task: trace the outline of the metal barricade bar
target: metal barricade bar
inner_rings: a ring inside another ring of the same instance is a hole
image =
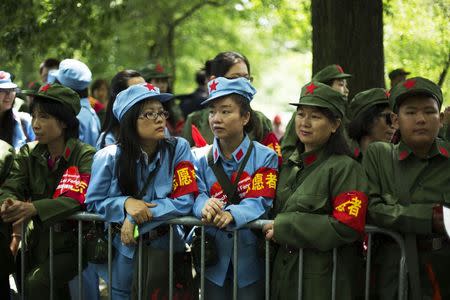
[[[373,234],[382,234],[390,236],[399,246],[400,250],[398,299],[405,299],[407,292],[406,288],[407,284],[405,250],[404,242],[402,237],[399,233],[369,225],[366,225],[366,232],[368,235],[368,246],[366,266],[365,295],[365,299],[369,299],[370,285],[370,268],[372,260],[372,242]],[[199,220],[190,216],[175,218],[165,222],[169,227],[169,299],[173,299],[174,291],[174,280],[173,276],[174,272],[174,238],[173,225],[201,226],[201,245],[200,268],[200,299],[205,299],[204,289],[205,287],[205,225]],[[82,270],[82,221],[104,221],[102,217],[96,214],[85,212],[78,212],[67,219],[78,220],[78,289],[79,299],[81,299],[83,293]],[[233,278],[233,299],[237,299],[238,295],[238,272],[237,268],[238,262],[238,250],[239,230],[233,230],[233,259],[234,263]],[[54,229],[51,225],[49,232],[50,299],[54,299],[54,253],[53,249],[54,245],[53,237],[54,233]],[[112,227],[109,223],[107,227],[108,241],[108,298],[112,299],[112,263],[113,259],[112,254]],[[270,299],[270,287],[269,283],[270,277],[270,257],[269,242],[265,240],[265,299]],[[138,299],[142,299],[142,269],[143,241],[141,235],[138,241],[138,284]],[[302,299],[304,256],[304,250],[299,248],[299,257],[298,266],[299,270],[298,285],[297,289],[298,293],[298,299]],[[337,255],[336,247],[333,251],[332,299],[336,299]],[[22,248],[21,255],[21,299],[26,299],[25,290],[25,252]],[[272,220],[257,220],[246,225],[246,228],[260,229]],[[25,235],[25,226],[23,225],[21,230],[24,237]],[[23,242],[22,246],[24,249],[25,245]]]

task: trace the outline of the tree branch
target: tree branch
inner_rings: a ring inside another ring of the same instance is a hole
[[[450,67],[450,52],[447,60],[444,66],[444,68],[441,73],[439,77],[438,86],[442,87],[443,84],[445,80],[447,74]]]
[[[178,18],[174,20],[170,26],[171,27],[175,27],[191,16],[198,10],[204,6],[209,5],[216,6],[220,6],[224,4],[224,3],[220,1],[208,0],[206,1],[204,1],[200,2],[193,6],[182,15]]]

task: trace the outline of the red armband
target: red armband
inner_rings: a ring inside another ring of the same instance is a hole
[[[190,193],[194,193],[194,195],[197,195],[198,189],[194,167],[192,163],[188,161],[182,161],[178,163],[174,170],[173,181],[172,192],[170,196],[172,198],[176,198]]]
[[[82,205],[84,204],[85,200],[85,195],[87,190],[91,175],[87,173],[79,173],[79,170],[77,166],[70,166],[64,173],[53,195],[53,199],[61,196],[68,197],[72,198],[76,200]]]
[[[359,232],[359,233],[363,233],[365,224],[368,201],[367,196],[362,192],[354,190],[356,191],[351,191],[342,193],[336,196],[333,200],[333,211],[332,215],[335,219]]]

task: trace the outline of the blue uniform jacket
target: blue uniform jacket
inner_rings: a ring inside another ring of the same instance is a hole
[[[182,138],[178,138],[173,158],[168,158],[169,150],[159,150],[154,160],[149,162],[146,153],[142,153],[141,159],[137,162],[138,188],[142,189],[149,174],[160,164],[159,168],[147,190],[143,200],[157,204],[157,207],[150,208],[154,219],[138,227],[140,234],[150,231],[160,225],[166,220],[183,215],[190,214],[195,196],[198,190],[196,178],[194,171],[194,160],[188,142]],[[119,145],[110,145],[97,152],[92,167],[92,175],[85,203],[89,211],[95,212],[103,216],[108,222],[123,223],[125,217],[132,218],[127,216],[124,206],[126,199],[132,196],[122,194],[119,185],[116,170],[116,164],[118,156],[121,150]],[[119,233],[113,240],[114,246],[124,255],[130,258],[134,257],[135,246],[122,245]],[[174,231],[174,243],[176,251],[184,251],[183,233],[178,226]],[[166,235],[151,242],[151,246],[157,248],[168,249],[169,241],[167,233]]]
[[[13,109],[14,127],[12,146],[18,151],[20,147],[24,145],[28,142],[35,141],[35,136],[34,132],[32,128],[32,120],[31,116],[27,113],[23,112],[19,112]]]
[[[97,151],[109,145],[117,144],[116,143],[117,141],[113,133],[112,132],[108,132],[106,135],[103,147],[102,147],[101,143],[102,144],[103,137],[105,134],[105,132],[102,132],[99,137],[96,143],[96,147]]]
[[[98,117],[94,110],[91,106],[88,98],[82,98],[80,101],[81,109],[77,117],[79,121],[79,139],[83,142],[92,145],[94,148],[95,146],[100,133],[100,122]]]
[[[238,287],[244,287],[257,281],[264,276],[264,259],[258,254],[257,245],[257,238],[250,229],[242,228],[245,224],[265,216],[268,210],[272,205],[276,187],[278,160],[277,154],[269,148],[253,140],[254,148],[244,169],[238,188],[241,200],[239,204],[228,204],[225,209],[231,213],[234,219],[224,231],[214,227],[206,227],[206,232],[214,237],[219,255],[219,262],[215,265],[207,268],[205,275],[207,279],[222,287],[225,280],[230,266],[230,261],[234,267],[233,257],[233,236],[230,230],[239,229],[238,250]],[[193,210],[196,217],[201,219],[201,211],[209,198],[214,197],[226,201],[226,197],[217,181],[212,169],[208,166],[208,152],[212,150],[214,162],[220,161],[226,174],[234,180],[240,163],[243,159],[251,142],[247,135],[241,144],[232,154],[232,158],[228,160],[221,154],[217,138],[211,147],[198,148],[194,152],[197,159],[196,165],[200,179],[200,192],[195,201]]]

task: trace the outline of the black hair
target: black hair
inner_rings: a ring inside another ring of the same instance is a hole
[[[6,142],[11,145],[13,144],[13,138],[15,122],[14,123],[13,109],[11,108],[7,110],[6,110],[3,115],[0,119],[0,129],[1,127],[0,134],[0,139],[5,141]]]
[[[108,82],[106,80],[102,79],[97,79],[92,83],[90,87],[90,92],[92,96],[94,92],[94,91],[98,89],[102,86],[106,86],[108,90],[109,87]]]
[[[59,102],[42,97],[36,96],[33,101],[30,108],[32,115],[36,109],[44,112],[52,116],[59,121],[65,124],[67,126],[64,130],[64,140],[66,141],[71,138],[79,138],[79,122],[74,112],[70,108],[63,104]]]
[[[400,107],[404,102],[407,99],[413,97],[427,98],[431,98],[436,101],[438,107],[438,111],[442,110],[441,109],[442,103],[439,102],[432,94],[425,92],[418,91],[416,92],[412,92],[404,94],[397,98],[396,104],[394,108],[394,112],[397,113],[398,113]]]
[[[104,132],[101,143],[102,147],[104,146],[105,140],[107,133],[112,132],[115,136],[119,135],[119,129],[120,125],[118,121],[114,115],[112,110],[116,98],[119,93],[124,90],[128,88],[128,81],[133,78],[137,77],[141,77],[141,74],[134,70],[124,70],[119,72],[112,78],[110,88],[110,99],[107,105],[105,115],[105,119],[101,131]]]
[[[359,143],[364,136],[368,136],[373,128],[376,120],[385,109],[390,106],[387,104],[376,104],[365,111],[352,120],[350,122],[347,127],[348,136],[352,139]]]
[[[52,58],[47,58],[49,59],[45,59],[40,65],[39,70],[39,74],[42,74],[44,67],[48,69],[52,69],[53,68],[57,69],[59,66],[60,62],[58,59]]]
[[[250,75],[250,64],[247,58],[243,55],[236,52],[228,51],[226,52],[222,52],[217,55],[214,59],[208,60],[205,64],[205,71],[208,78],[211,76],[222,77],[229,71],[232,66],[241,61],[243,61],[246,65]]]
[[[195,80],[198,86],[204,86],[206,81],[206,72],[204,68],[203,68],[199,70],[198,70],[195,75]]]

